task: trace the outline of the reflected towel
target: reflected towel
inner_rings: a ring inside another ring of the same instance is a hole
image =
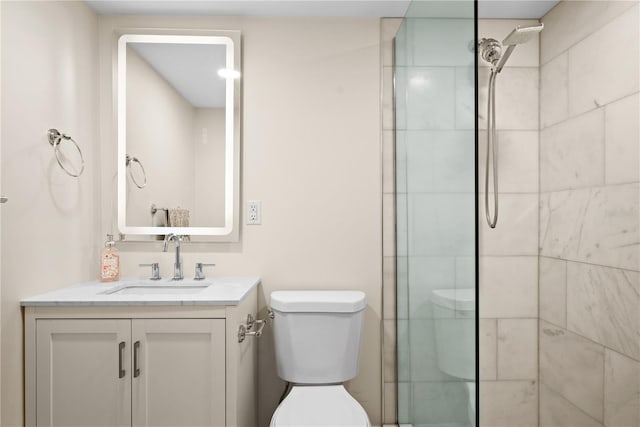
[[[189,210],[183,208],[177,207],[179,208],[172,208],[168,209],[169,223],[169,227],[189,227]]]

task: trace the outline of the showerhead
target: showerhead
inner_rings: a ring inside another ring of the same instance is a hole
[[[544,27],[543,22],[538,25],[524,27],[518,26],[502,41],[502,44],[506,46],[521,44],[529,41],[536,35],[541,32]]]
[[[540,31],[544,28],[544,24],[540,23],[539,25],[524,27],[518,26],[503,40],[502,44],[508,47],[497,64],[494,64],[494,69],[496,73],[500,72],[513,51],[517,45],[527,42],[540,33]]]

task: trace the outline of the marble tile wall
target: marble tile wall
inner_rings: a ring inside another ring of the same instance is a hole
[[[540,427],[571,426],[640,427],[640,173],[640,112],[640,4],[636,1],[563,1],[542,18],[545,28],[541,35],[540,106],[539,325]]]
[[[479,118],[481,131],[479,135],[480,233],[480,328],[480,423],[484,427],[524,426],[538,427],[538,202],[539,180],[538,146],[539,126],[538,115],[539,103],[538,68],[539,42],[538,38],[517,47],[496,81],[496,110],[498,138],[499,188],[499,217],[497,227],[491,230],[487,225],[484,210],[484,185],[486,138],[486,104],[489,68],[479,59]],[[539,21],[527,20],[479,20],[478,37],[491,37],[501,41],[517,25],[535,25]]]

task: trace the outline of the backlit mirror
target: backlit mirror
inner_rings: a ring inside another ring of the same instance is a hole
[[[238,206],[240,55],[239,32],[216,32],[214,35],[125,34],[118,38],[117,106],[118,110],[118,227],[124,235],[143,236],[147,239],[159,238],[169,233],[198,236],[223,236],[222,241],[237,241],[238,227]]]

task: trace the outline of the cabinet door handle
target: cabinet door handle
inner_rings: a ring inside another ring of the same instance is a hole
[[[123,367],[124,361],[124,355],[125,343],[124,341],[119,343],[119,378],[123,378],[124,377],[126,372]]]
[[[138,377],[140,375],[140,371],[138,363],[139,358],[140,342],[141,341],[136,341],[134,344],[134,377]]]

